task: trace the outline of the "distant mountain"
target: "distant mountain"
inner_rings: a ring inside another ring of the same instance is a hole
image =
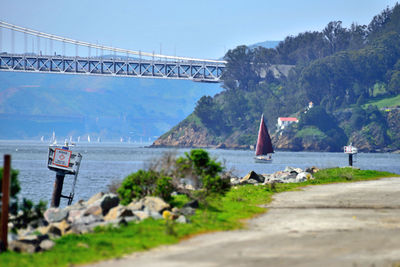
[[[117,140],[121,137],[125,140],[153,139],[169,129],[192,112],[196,102],[204,95],[214,95],[221,90],[218,84],[198,83],[190,81],[112,77],[106,77],[75,75],[24,73],[0,72],[0,139],[28,139],[44,137],[48,139],[54,130],[59,139],[71,136],[75,139],[79,136],[83,137],[90,134],[93,139],[99,137],[103,140]]]
[[[266,48],[276,48],[281,41],[263,41],[265,42],[261,42],[251,45],[247,46],[251,49],[253,49],[260,46]]]

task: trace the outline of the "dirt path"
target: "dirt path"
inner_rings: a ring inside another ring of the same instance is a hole
[[[216,233],[203,235],[187,240],[175,245],[158,248],[145,253],[136,253],[123,258],[99,263],[92,266],[152,266],[156,267],[170,266],[274,266],[391,266],[395,262],[400,262],[400,178],[388,178],[383,180],[342,184],[336,184],[308,187],[301,191],[280,193],[275,196],[274,201],[268,206],[269,212],[250,221],[246,230]]]

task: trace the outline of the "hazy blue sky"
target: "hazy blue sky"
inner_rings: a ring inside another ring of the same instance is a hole
[[[274,1],[266,0],[254,0],[240,1],[224,0],[180,1],[176,0],[152,1],[120,0],[108,1],[68,0],[63,1],[55,0],[0,0],[0,20],[41,31],[85,41],[135,50],[158,53],[161,47],[163,54],[207,58],[220,58],[226,50],[241,44],[251,44],[268,40],[281,40],[288,35],[295,35],[301,32],[313,30],[322,30],[328,22],[340,19],[347,28],[353,21],[359,24],[368,24],[374,16],[388,6],[392,7],[397,2],[393,0],[340,0],[334,1],[312,0],[279,0]],[[3,30],[3,42],[7,42],[7,35]]]

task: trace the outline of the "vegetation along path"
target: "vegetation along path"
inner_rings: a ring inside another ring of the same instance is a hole
[[[267,207],[269,212],[249,221],[247,229],[227,232],[212,233],[198,236],[184,241],[176,245],[162,247],[146,252],[132,254],[124,258],[98,263],[93,266],[254,266],[287,266],[291,265],[306,266],[390,266],[394,263],[400,264],[400,178],[386,178],[380,180],[351,183],[341,183],[307,187],[300,191],[285,192],[274,195],[274,199]]]

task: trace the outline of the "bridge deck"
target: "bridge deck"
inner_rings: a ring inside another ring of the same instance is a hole
[[[130,77],[174,79],[190,80],[204,82],[220,82],[221,76],[226,64],[221,63],[194,61],[179,61],[153,60],[131,58],[109,57],[72,57],[40,55],[14,54],[0,53],[0,71],[34,72],[43,73],[80,74],[89,75],[113,76]]]

